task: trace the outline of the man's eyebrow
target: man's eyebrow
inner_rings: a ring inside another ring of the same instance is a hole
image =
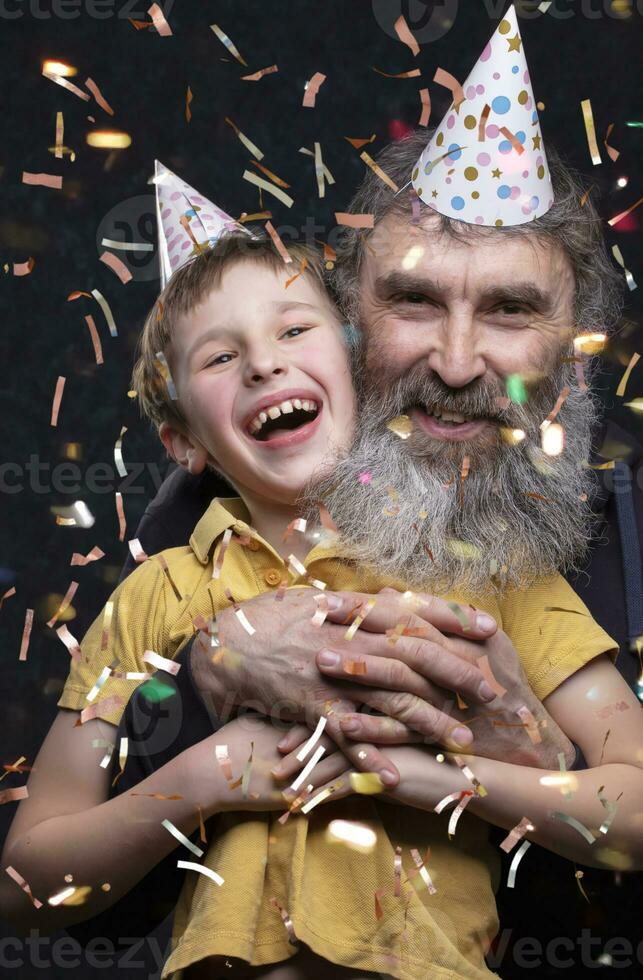
[[[553,305],[552,297],[533,282],[525,281],[517,281],[490,286],[482,292],[481,299],[482,303],[519,303],[531,306],[538,312],[546,312],[551,310]],[[418,275],[417,273],[394,270],[375,279],[375,291],[377,296],[384,299],[398,292],[420,293],[438,297],[444,291],[439,283],[429,277]]]

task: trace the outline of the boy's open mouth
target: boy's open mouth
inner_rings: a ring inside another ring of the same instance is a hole
[[[319,403],[312,399],[292,398],[275,404],[258,413],[250,422],[247,427],[248,434],[258,441],[266,442],[277,438],[287,432],[292,432],[312,422],[318,415],[320,408]]]

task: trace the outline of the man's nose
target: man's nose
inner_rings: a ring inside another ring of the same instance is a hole
[[[463,387],[485,374],[486,368],[485,360],[480,350],[479,336],[473,317],[460,314],[447,317],[441,327],[428,357],[428,366],[449,386],[455,388]]]
[[[276,376],[285,375],[288,369],[287,360],[281,353],[278,347],[266,345],[248,352],[244,373],[244,380],[247,385],[254,386],[260,385]]]

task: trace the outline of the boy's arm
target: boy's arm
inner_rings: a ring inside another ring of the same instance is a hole
[[[640,830],[643,808],[643,724],[639,702],[606,655],[582,667],[545,700],[547,709],[570,738],[579,745],[590,768],[561,777],[561,771],[545,771],[484,758],[462,757],[488,794],[472,797],[467,809],[486,820],[509,831],[526,816],[536,829],[525,837],[569,859],[595,868],[643,869],[643,835]],[[430,810],[448,794],[474,788],[457,765],[440,763],[424,750],[407,747],[389,750],[402,775],[398,789],[388,794],[398,801]],[[591,845],[573,825],[551,814],[561,812],[587,829],[594,839]],[[600,798],[618,807],[606,833],[599,832],[610,812]]]

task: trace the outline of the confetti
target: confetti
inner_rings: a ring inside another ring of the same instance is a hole
[[[162,568],[171,586],[177,601],[182,602],[182,597],[172,577],[166,560],[162,553],[155,556]]]
[[[296,518],[289,523],[282,537],[282,541],[286,541],[291,534],[296,531],[303,534],[306,532],[307,520],[303,518]]]
[[[302,107],[315,108],[316,98],[321,86],[326,81],[326,76],[320,72],[316,72],[305,84],[305,90],[302,103]]]
[[[333,794],[334,790],[328,787],[321,791],[314,797],[301,807],[301,813],[306,814],[316,806],[321,803]]]
[[[477,665],[487,683],[494,691],[497,697],[501,697],[506,693],[506,689],[498,682],[493,673],[490,665],[488,655],[485,655],[477,659]]]
[[[157,3],[153,3],[147,11],[148,14],[152,19],[153,24],[160,36],[172,36],[172,31],[161,9]]]
[[[298,790],[308,777],[314,768],[326,752],[325,746],[319,745],[309,760],[300,773],[293,782],[289,788],[292,790]]]
[[[464,632],[469,631],[470,629],[470,623],[469,618],[460,604],[449,600],[448,605],[458,620]]]
[[[401,847],[396,845],[394,859],[394,897],[400,897],[401,893],[401,874],[402,870]]]
[[[419,68],[414,69],[399,73],[391,74],[383,71],[373,66],[374,71],[384,77],[392,79],[404,79],[421,76],[421,72]]]
[[[291,554],[288,558],[288,570],[294,577],[306,575],[306,567],[299,561],[295,555]]]
[[[284,284],[284,288],[288,288],[293,282],[303,274],[308,265],[308,260],[304,257],[300,263],[299,271],[289,278]]]
[[[400,15],[394,24],[394,28],[401,42],[408,46],[414,56],[418,55],[420,50],[418,42],[412,33],[403,15]]]
[[[114,115],[114,111],[102,94],[98,86],[91,78],[87,78],[84,83],[94,97],[99,106],[110,115]]]
[[[63,615],[71,603],[79,584],[78,582],[72,581],[65,595],[53,617],[48,621],[46,625],[51,628],[62,614]]]
[[[502,850],[509,853],[514,847],[524,836],[527,832],[533,832],[535,828],[528,817],[523,817],[519,823],[514,827],[499,845]]]
[[[245,180],[270,193],[281,201],[286,207],[291,207],[294,202],[292,198],[279,188],[265,180],[261,177],[246,169],[242,175]]]
[[[79,718],[73,727],[77,727],[97,717],[101,717],[106,713],[110,713],[123,705],[123,698],[118,695],[111,695],[102,701],[90,705],[81,711]]]
[[[95,323],[91,315],[86,315],[85,318],[90,334],[94,350],[96,364],[102,364],[103,362],[102,346]]]
[[[178,842],[182,844],[195,854],[198,857],[202,857],[204,853],[198,846],[193,843],[168,819],[164,819],[162,822],[162,826],[172,834]]]
[[[429,122],[431,113],[431,102],[429,90],[425,88],[419,90],[419,94],[422,107],[420,117],[418,121],[418,126],[427,127]]]
[[[115,443],[114,450],[114,458],[117,471],[121,477],[127,477],[127,470],[124,463],[122,453],[122,438],[127,429],[124,425],[121,429],[119,436]]]
[[[598,791],[598,796],[602,805],[607,812],[606,818],[599,828],[599,832],[604,835],[607,834],[615,816],[618,808],[618,800],[614,802],[610,801],[603,795],[602,791],[605,787],[600,787]]]
[[[643,197],[641,197],[632,205],[629,208],[610,219],[609,218],[608,224],[613,227],[614,226],[626,217],[640,205],[643,201]]]
[[[474,793],[470,791],[462,791],[460,794],[460,799],[457,805],[451,814],[448,826],[448,835],[450,839],[455,835],[458,822],[464,810],[474,795]]]
[[[68,629],[66,625],[57,628],[56,632],[59,638],[67,648],[70,655],[74,660],[80,660],[81,656],[81,648],[77,640]]]
[[[518,374],[512,374],[507,377],[506,382],[506,388],[510,401],[519,404],[524,404],[527,400],[527,394],[522,377]]]
[[[423,860],[418,850],[414,848],[410,848],[410,853],[413,860],[416,865],[417,871],[424,882],[428,890],[431,895],[436,894],[437,890],[434,885],[425,864],[425,860]]]
[[[161,351],[157,351],[155,356],[157,369],[166,383],[169,395],[172,400],[177,400],[178,397],[176,389],[165,354]]]
[[[289,189],[291,185],[275,174],[268,168],[255,160],[249,162],[256,167],[277,185],[283,188]]]
[[[323,176],[327,183],[331,185],[335,183],[335,180],[328,168],[321,159],[321,152],[320,150],[319,162]],[[305,147],[300,147],[299,152],[314,158],[316,157],[316,153]],[[329,246],[325,245],[324,252],[324,258],[327,259],[327,249],[330,249],[330,253],[334,256],[334,250]],[[317,147],[318,143],[314,145]]]
[[[154,651],[150,650],[146,650],[143,655],[143,661],[152,665],[157,669],[161,669],[174,676],[176,676],[181,668],[181,664],[171,659],[164,658]]]
[[[459,801],[463,792],[471,792],[469,791],[457,791],[443,798],[434,808],[434,812],[439,814],[450,805]]]
[[[461,85],[453,75],[441,68],[437,68],[433,80],[435,83],[447,88],[451,91],[453,96],[454,106],[456,109],[465,99],[465,95]]]
[[[413,421],[406,415],[400,415],[388,422],[386,427],[401,439],[405,440],[410,437],[413,431]]]
[[[296,757],[299,761],[303,762],[307,756],[312,750],[321,736],[327,724],[327,718],[323,716],[319,718],[315,731],[303,745],[302,745],[297,754]]]
[[[591,100],[587,99],[581,102],[581,105],[586,132],[587,140],[593,165],[598,165],[602,163],[602,160],[598,146],[594,121]]]
[[[96,697],[107,679],[111,675],[112,669],[108,666],[104,667],[94,685],[86,695],[86,700],[93,701]]]
[[[561,392],[552,410],[545,420],[540,425],[541,431],[545,430],[553,421],[556,417],[565,401],[570,393],[570,387],[564,387]]]
[[[231,762],[227,744],[220,744],[215,746],[215,753],[217,761],[223,773],[225,779],[230,783],[234,781]]]
[[[13,263],[13,276],[21,277],[30,274],[35,265],[35,260],[31,257],[24,262],[20,263]]]
[[[106,650],[108,646],[109,632],[113,615],[114,603],[113,601],[107,601],[104,608],[103,621],[103,627],[101,633],[101,651]]]
[[[640,359],[640,354],[634,353],[631,357],[627,367],[620,381],[616,391],[617,397],[624,397],[626,388],[631,374],[634,368]]]
[[[262,151],[244,135],[229,117],[225,117],[225,122],[229,124],[241,142],[256,159],[261,160],[264,155]]]
[[[384,913],[381,904],[381,899],[384,895],[384,889],[380,889],[375,891],[374,895],[375,907],[375,913],[376,919],[381,919]]]
[[[6,590],[0,598],[0,610],[1,610],[5,600],[11,597],[17,593],[15,587],[11,587],[7,590]]]
[[[6,873],[23,889],[30,899],[36,909],[41,908],[43,903],[33,896],[30,887],[23,877],[10,865],[5,868]]]
[[[65,376],[59,376],[57,380],[53,401],[51,414],[50,425],[54,427],[57,426],[58,420],[58,416],[66,380]]]
[[[208,877],[216,884],[220,886],[224,884],[224,879],[219,874],[203,865],[193,862],[178,860],[176,868],[195,871]]]
[[[75,565],[84,566],[105,556],[105,554],[98,546],[94,546],[86,556],[79,553],[73,553],[70,561],[70,565],[75,566]]]
[[[244,76],[241,76],[241,80],[252,81],[259,81],[263,77],[268,74],[274,73],[278,71],[278,66],[275,64],[271,66],[260,70],[252,74]]]
[[[620,155],[620,151],[609,145],[608,141],[609,139],[615,124],[611,122],[608,127],[604,141],[604,145],[610,158],[613,162],[617,161]]]
[[[327,616],[329,610],[327,598],[324,596],[314,596],[315,601],[318,603],[318,607],[311,619],[311,624],[315,627],[319,628],[324,622]]]
[[[186,122],[189,123],[191,122],[192,116],[191,104],[193,100],[193,93],[190,86],[188,84],[186,91],[185,110],[185,114]]]
[[[612,245],[612,252],[615,258],[624,271],[627,284],[630,291],[632,291],[638,287],[630,270],[626,268],[622,253],[618,245]]]
[[[507,882],[507,887],[511,888],[515,888],[515,881],[518,867],[527,850],[531,846],[531,842],[525,840],[513,857],[509,870]]]
[[[396,193],[399,191],[399,187],[379,166],[365,150],[360,155],[360,157],[380,179]]]
[[[590,845],[594,844],[596,839],[593,834],[589,831],[587,827],[575,818],[561,811],[552,811],[550,815],[551,819],[559,820],[567,824],[579,833]]]
[[[270,221],[266,221],[265,227],[269,234],[277,250],[285,263],[291,263],[292,259],[278,233]]]
[[[42,75],[46,78],[63,87],[85,101],[89,101],[91,96],[56,73],[45,70],[43,70]]]
[[[119,771],[112,781],[112,787],[116,785],[117,780],[121,777],[124,771],[128,754],[128,737],[121,737],[119,747]]]
[[[542,739],[538,730],[538,723],[529,709],[524,705],[516,709],[516,714],[521,718],[528,735],[533,744],[538,744],[542,742]]]
[[[285,909],[284,910],[275,897],[270,899],[271,904],[278,910],[288,934],[288,940],[291,945],[297,945],[299,941],[296,936],[292,920]]]
[[[348,641],[352,640],[355,634],[363,622],[375,606],[376,600],[369,600],[363,605],[358,606],[359,611],[355,619],[347,631],[345,635],[344,639]],[[362,662],[348,661],[344,664],[346,672],[356,674],[362,674],[366,673],[366,665]],[[349,664],[353,665],[351,670]]]
[[[132,279],[132,275],[120,258],[109,252],[103,252],[99,258],[99,260],[109,267],[119,278],[124,285]]]
[[[126,520],[122,495],[119,491],[115,491],[115,503],[119,524],[119,541],[124,542],[126,530]]]
[[[220,576],[223,563],[228,546],[232,537],[232,529],[228,528],[224,533],[223,537],[213,559],[213,567],[212,578],[217,580]]]
[[[374,772],[351,772],[349,776],[350,784],[354,792],[363,795],[375,795],[383,792],[384,786],[378,773]]]
[[[486,136],[486,129],[487,123],[491,110],[490,104],[485,104],[481,114],[478,129],[478,142],[485,142]]]
[[[244,58],[243,58],[234,44],[225,32],[216,24],[211,24],[210,27],[213,32],[224,45],[237,61],[245,67],[248,67],[248,65]]]
[[[344,137],[355,149],[359,149],[365,145],[372,143],[376,137],[374,133],[370,138],[365,139]]]
[[[248,798],[249,785],[254,748],[254,742],[250,741],[251,748],[249,757],[245,764],[241,780],[242,794],[244,799]]]
[[[337,224],[355,228],[374,228],[374,214],[357,214],[341,212],[336,212],[335,217]]]
[[[54,189],[62,189],[63,177],[61,176],[43,173],[35,173],[23,172],[22,177],[22,182],[27,185],[42,186]]]
[[[149,557],[144,550],[139,539],[135,538],[128,541],[128,546],[133,559],[137,563],[141,563],[149,559]]]
[[[28,789],[26,785],[20,787],[12,788],[0,791],[0,805],[24,799],[28,797]]]
[[[459,755],[454,755],[454,760],[465,776],[472,784],[478,796],[483,797],[487,795],[487,792],[485,788],[479,781],[471,769]]]

